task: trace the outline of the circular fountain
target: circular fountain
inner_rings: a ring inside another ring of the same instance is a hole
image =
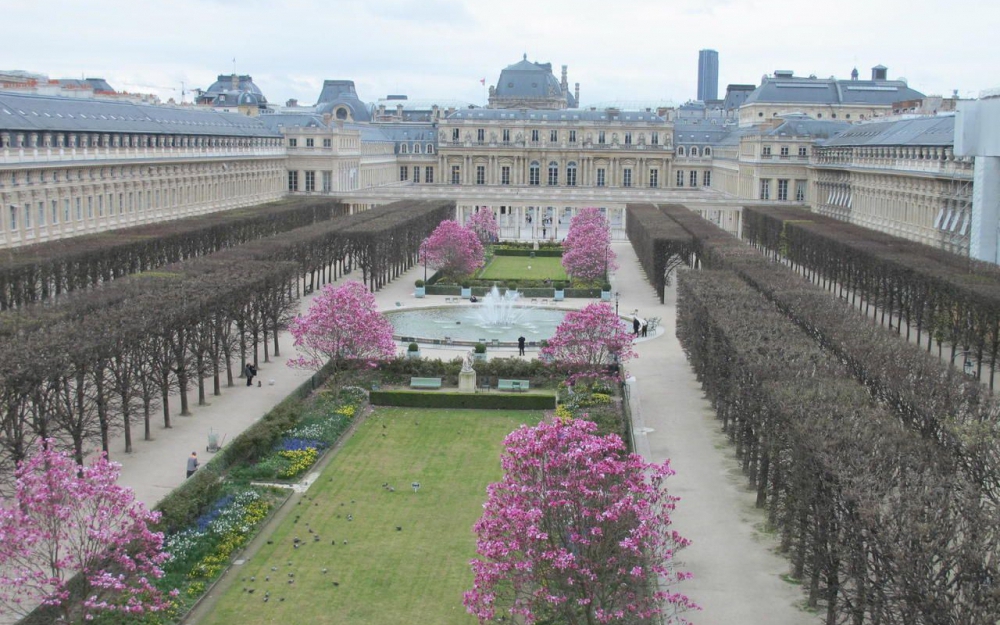
[[[503,294],[494,286],[479,303],[386,312],[386,316],[394,327],[394,335],[397,340],[431,343],[436,341],[455,344],[472,344],[483,340],[515,345],[519,336],[524,336],[530,343],[550,338],[565,315],[564,310],[525,305],[518,291],[508,290]]]

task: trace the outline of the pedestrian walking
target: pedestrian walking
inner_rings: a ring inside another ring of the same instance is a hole
[[[257,370],[255,366],[251,363],[247,363],[245,367],[245,373],[247,380],[247,387],[252,386],[253,379],[257,374]]]
[[[525,356],[525,344],[526,340],[524,336],[519,336],[518,341],[519,356]]]
[[[643,337],[647,337],[648,329],[648,322],[647,320],[643,320],[641,324],[641,336]]]
[[[198,469],[199,463],[196,452],[193,451],[190,456],[187,460],[187,469],[186,478],[190,478],[196,471]]]
[[[633,315],[633,332],[634,336],[638,336],[641,327],[641,323],[639,319],[636,315]]]

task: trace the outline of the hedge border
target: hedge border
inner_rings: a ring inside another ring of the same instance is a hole
[[[556,408],[556,395],[542,394],[460,393],[454,392],[428,392],[403,390],[395,391],[371,391],[369,400],[372,405],[402,407],[425,408],[481,409],[490,410],[547,410]]]

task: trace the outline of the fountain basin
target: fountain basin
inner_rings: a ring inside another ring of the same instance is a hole
[[[483,338],[489,345],[496,341],[503,346],[516,346],[518,337],[523,335],[529,343],[551,338],[567,311],[555,308],[525,307],[524,314],[516,323],[499,325],[484,323],[478,306],[462,305],[388,311],[384,313],[394,328],[394,339],[407,342],[465,345],[473,345]]]

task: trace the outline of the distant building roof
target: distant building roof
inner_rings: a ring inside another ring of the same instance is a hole
[[[922,98],[923,94],[908,87],[904,81],[896,80],[839,80],[834,78],[796,77],[789,72],[779,72],[775,76],[765,77],[761,84],[745,100],[744,105],[759,104],[848,105],[863,105],[890,106],[896,101]]]
[[[291,114],[279,113],[273,113],[275,114],[263,115],[257,119],[271,130],[279,131],[281,127],[314,127],[318,128],[325,127],[322,117],[313,114],[295,113]]]
[[[17,94],[0,92],[0,129],[29,132],[112,132],[155,134],[275,136],[274,132],[254,118],[234,113],[224,113],[202,108],[191,108],[134,104],[130,102]]]
[[[522,60],[506,67],[501,72],[495,90],[495,97],[500,100],[549,100],[562,98],[563,92],[563,86],[557,78],[553,75],[551,63],[540,63],[528,61],[525,54]],[[578,104],[573,94],[567,90],[565,100],[567,108],[575,108]]]
[[[777,136],[785,135],[792,136],[807,136],[818,139],[826,139],[839,133],[852,126],[847,121],[819,120],[813,119],[806,115],[787,115],[782,117],[783,121],[780,125],[765,132],[766,135]]]
[[[506,119],[524,121],[609,121],[632,122],[666,122],[654,112],[644,111],[626,111],[614,109],[596,110],[597,111],[574,109],[562,110],[540,109],[496,109],[476,108],[459,110],[449,115],[447,119],[452,120],[466,119],[471,120],[502,120]]]
[[[232,90],[252,93],[260,98],[260,102],[266,104],[267,100],[257,85],[253,83],[251,75],[235,75],[236,81],[236,85],[234,90],[234,74],[228,74],[226,75],[218,75],[217,80],[202,94],[202,98],[211,99],[223,92]]]
[[[360,100],[356,92],[354,82],[350,80],[325,80],[316,107],[316,112],[321,115],[326,114],[333,115],[336,119],[347,120],[345,111],[350,111],[350,118],[354,121],[371,121],[371,106]]]
[[[949,146],[954,144],[954,127],[955,117],[951,115],[944,116],[930,116],[908,119],[857,124],[826,141],[821,145],[830,146]]]

